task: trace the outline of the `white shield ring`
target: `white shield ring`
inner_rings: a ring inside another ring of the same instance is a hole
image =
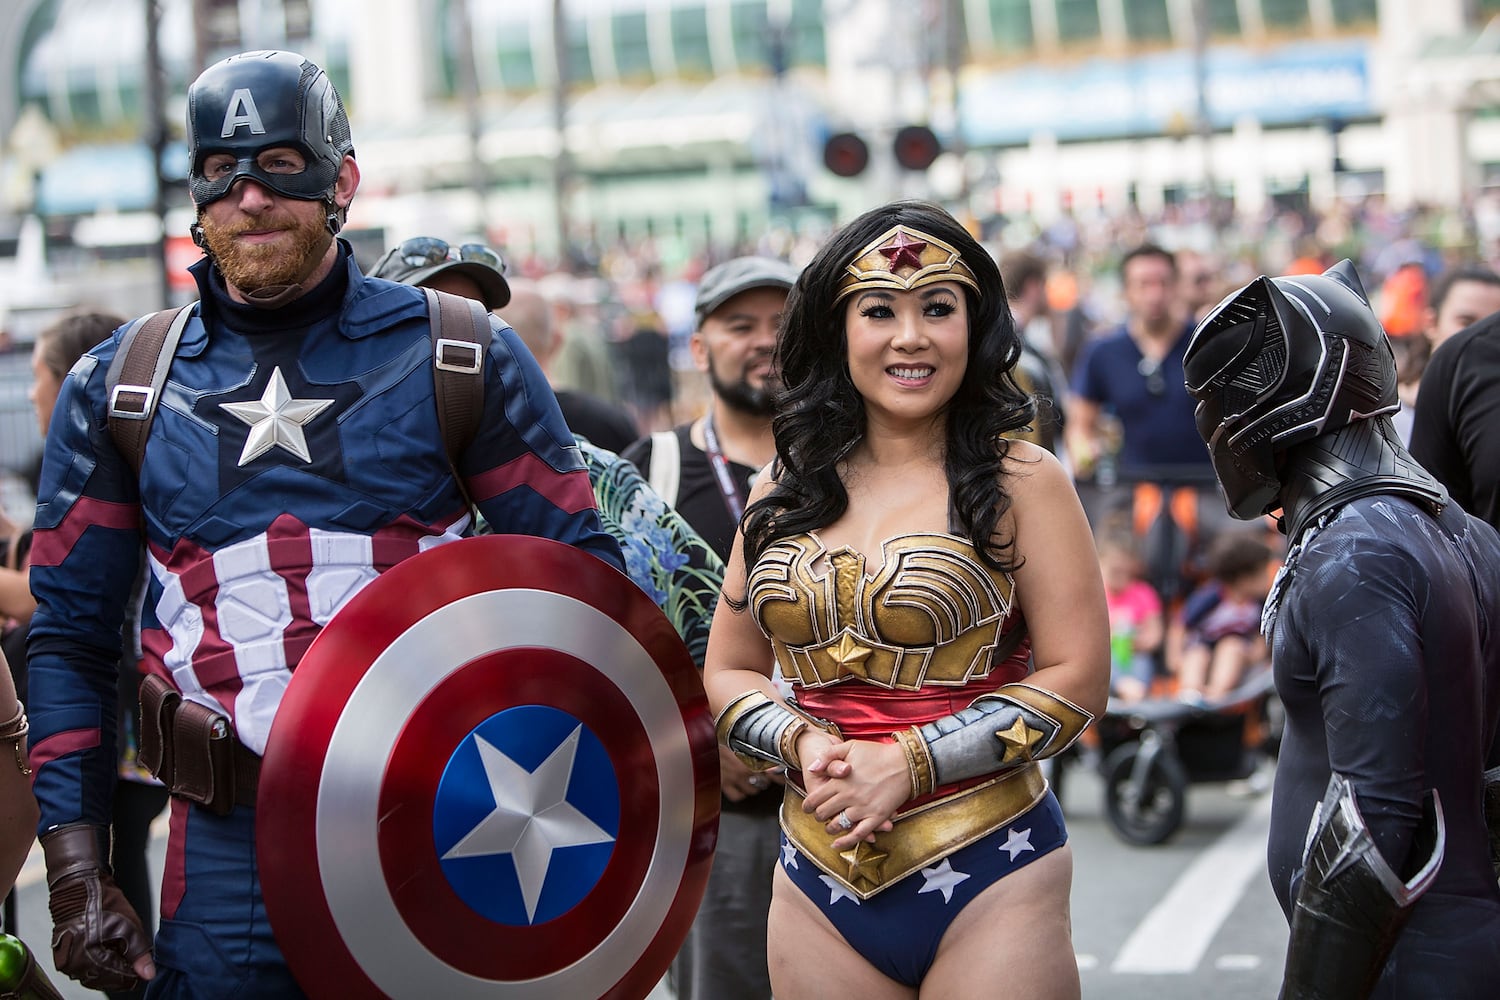
[[[258,794],[257,849],[266,904],[274,932],[299,982],[312,997],[644,997],[664,974],[702,898],[717,829],[717,762],[712,723],[697,672],[666,617],[625,577],[596,558],[560,543],[520,536],[485,536],[439,547],[389,569],[353,598],[319,635],[293,675],[271,731]]]

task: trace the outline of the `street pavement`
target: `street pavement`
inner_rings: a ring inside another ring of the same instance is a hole
[[[1286,942],[1286,925],[1266,879],[1264,860],[1269,816],[1269,793],[1232,795],[1225,785],[1193,785],[1188,794],[1186,824],[1167,844],[1151,847],[1130,846],[1113,833],[1105,816],[1102,784],[1090,768],[1080,765],[1069,769],[1062,798],[1075,861],[1072,913],[1075,946],[1085,998],[1109,1000],[1263,1000],[1276,997]],[[19,935],[37,949],[39,959],[51,970],[44,876],[39,851],[34,851],[17,885]],[[53,980],[69,1000],[100,997],[59,976]],[[159,820],[153,847],[153,871],[160,872],[166,826]],[[659,985],[649,1000],[672,1000],[668,989]]]

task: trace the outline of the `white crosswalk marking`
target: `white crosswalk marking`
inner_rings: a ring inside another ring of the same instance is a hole
[[[1240,898],[1250,878],[1262,871],[1270,817],[1270,796],[1260,798],[1235,825],[1188,867],[1125,942],[1110,969],[1114,973],[1175,974],[1194,972],[1215,935]]]

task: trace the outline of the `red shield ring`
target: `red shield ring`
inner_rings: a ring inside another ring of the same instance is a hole
[[[706,882],[717,828],[718,786],[713,727],[697,672],[666,616],[627,578],[591,555],[557,542],[523,536],[488,536],[445,545],[398,564],[365,587],[329,622],[297,666],[270,733],[258,794],[257,853],[272,930],[301,986],[313,997],[644,997],[662,976],[690,926]]]

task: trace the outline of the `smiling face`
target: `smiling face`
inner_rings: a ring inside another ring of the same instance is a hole
[[[856,293],[847,301],[845,317],[848,362],[852,382],[864,401],[868,420],[894,425],[940,420],[962,383],[968,365],[969,329],[967,301],[961,285],[945,281],[909,291],[873,289]]]

